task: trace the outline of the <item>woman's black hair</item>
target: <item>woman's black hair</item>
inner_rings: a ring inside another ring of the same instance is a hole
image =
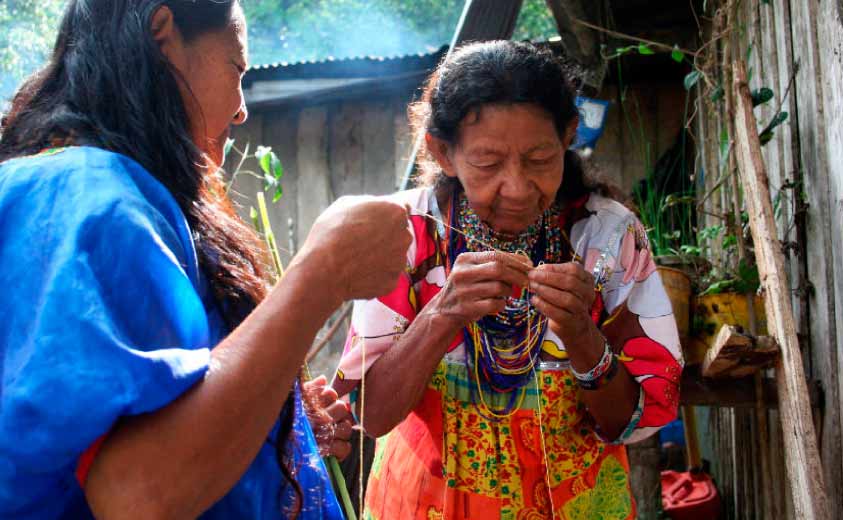
[[[465,117],[486,105],[527,103],[539,106],[551,116],[560,139],[564,136],[569,124],[579,115],[575,102],[576,94],[560,61],[548,50],[542,50],[529,43],[501,40],[464,45],[444,59],[427,80],[420,100],[410,106],[409,117],[416,137],[427,133],[450,144],[457,143],[460,125]],[[596,183],[589,182],[578,154],[572,150],[566,150],[564,158],[565,174],[556,198],[560,200],[575,200],[592,191],[602,191]],[[426,149],[422,149],[418,156],[419,185],[441,188],[455,185],[460,181],[446,176]]]
[[[200,264],[211,284],[229,327],[234,329],[267,293],[266,253],[255,232],[236,215],[218,175],[206,172],[213,166],[191,137],[190,123],[179,86],[187,85],[159,48],[151,32],[152,15],[162,6],[168,7],[184,40],[189,43],[205,33],[226,28],[232,21],[233,9],[239,9],[238,0],[69,0],[52,55],[45,67],[25,81],[12,100],[10,110],[0,119],[0,161],[35,154],[51,146],[84,145],[102,148],[134,159],[169,189],[184,213],[192,230]],[[276,444],[280,464],[284,450],[289,448],[294,413],[286,413]],[[286,479],[295,489],[300,510],[303,495],[289,467],[279,464]],[[293,410],[290,397],[286,409]]]

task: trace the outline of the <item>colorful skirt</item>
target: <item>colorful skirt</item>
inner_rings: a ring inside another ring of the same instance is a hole
[[[539,370],[534,381],[527,385],[519,407],[507,418],[495,419],[481,413],[475,384],[465,366],[443,361],[435,372],[420,404],[392,433],[379,439],[367,490],[365,518],[376,520],[491,519],[512,520],[563,519],[574,520],[629,520],[635,518],[635,507],[630,491],[628,462],[624,446],[604,443],[594,431],[594,426],[579,397],[579,391],[568,369]],[[510,398],[501,394],[484,395],[484,402],[492,409],[503,409]]]

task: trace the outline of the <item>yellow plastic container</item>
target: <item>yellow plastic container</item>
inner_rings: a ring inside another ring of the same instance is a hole
[[[690,308],[692,289],[690,278],[681,270],[669,267],[659,266],[657,269],[659,273],[664,287],[671,302],[681,342],[684,345],[689,334],[690,328]]]
[[[746,295],[735,293],[722,293],[695,297],[691,311],[692,321],[692,336],[689,340],[686,350],[686,365],[701,363],[706,351],[710,347],[721,327],[726,324],[743,328],[748,332],[750,327],[749,318],[750,314]],[[764,305],[764,299],[756,294],[753,298],[754,313],[756,321],[757,335],[767,335],[766,315]]]

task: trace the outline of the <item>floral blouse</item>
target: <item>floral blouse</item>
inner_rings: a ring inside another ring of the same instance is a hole
[[[548,327],[542,342],[543,356],[519,406],[513,415],[495,421],[478,412],[472,398],[473,379],[466,366],[463,334],[458,334],[431,378],[424,397],[406,419],[387,436],[380,438],[367,492],[367,518],[387,519],[392,518],[543,518],[551,513],[556,518],[633,519],[636,513],[629,486],[628,465],[624,444],[638,442],[676,418],[683,359],[672,309],[653,260],[643,226],[627,208],[610,199],[593,194],[565,207],[558,224],[569,238],[570,257],[583,259],[587,270],[595,274],[598,291],[593,318],[625,367],[640,385],[639,402],[625,430],[618,439],[604,439],[584,405],[567,360],[565,345]],[[393,199],[412,208],[410,223],[415,238],[407,254],[407,271],[391,294],[355,304],[351,327],[337,374],[345,388],[355,384],[374,362],[398,340],[423,307],[441,290],[447,278],[447,236],[433,190],[425,188],[396,193]],[[492,404],[502,408],[508,396],[492,394]]]

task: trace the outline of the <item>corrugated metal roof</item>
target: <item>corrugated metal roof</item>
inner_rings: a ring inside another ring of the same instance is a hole
[[[338,59],[331,57],[320,60],[303,61],[294,63],[282,62],[254,66],[247,71],[244,80],[244,88],[258,81],[328,78],[350,78],[392,76],[408,72],[433,69],[447,52],[448,46],[446,45],[434,52],[383,57],[375,56],[352,57]]]

